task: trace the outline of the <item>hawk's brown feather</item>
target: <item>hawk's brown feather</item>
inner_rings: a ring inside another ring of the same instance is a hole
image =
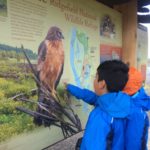
[[[43,63],[42,68],[40,71],[40,79],[44,85],[52,91],[56,90],[55,87],[56,87],[55,85],[57,81],[62,68],[64,64],[64,52],[63,45],[62,41],[50,41],[46,40],[45,43],[47,48],[47,52],[45,60]]]

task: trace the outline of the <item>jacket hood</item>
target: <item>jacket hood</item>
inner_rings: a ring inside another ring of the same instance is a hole
[[[110,116],[117,118],[124,118],[128,116],[130,112],[130,107],[131,103],[130,105],[131,100],[130,96],[127,95],[127,94],[120,92],[116,93],[111,93],[105,94],[99,97],[97,101],[97,104],[96,105],[100,107],[103,111],[107,112]]]
[[[150,110],[150,96],[147,95],[143,87],[137,92],[137,93],[132,96],[133,102],[135,105],[140,107],[144,110],[146,111]]]

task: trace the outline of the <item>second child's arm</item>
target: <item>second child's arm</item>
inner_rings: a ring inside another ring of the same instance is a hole
[[[87,89],[82,89],[78,87],[71,84],[67,84],[67,86],[66,87],[69,92],[78,99],[81,99],[86,102],[92,105],[95,105],[96,101],[98,97],[95,93]]]

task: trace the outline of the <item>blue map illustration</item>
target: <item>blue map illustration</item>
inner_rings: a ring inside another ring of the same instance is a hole
[[[91,86],[90,79],[91,71],[91,67],[89,57],[89,46],[88,41],[89,39],[87,35],[83,32],[78,30],[79,29],[73,28],[71,32],[70,50],[70,62],[72,70],[74,76],[74,80],[77,86],[81,87],[82,88],[90,88]],[[84,111],[88,111],[88,107],[87,104],[84,103]]]

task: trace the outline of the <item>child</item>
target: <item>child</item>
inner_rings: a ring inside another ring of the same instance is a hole
[[[123,91],[124,92],[130,95],[131,95],[133,104],[132,106],[131,113],[128,118],[126,127],[125,132],[126,136],[125,137],[125,150],[147,150],[147,146],[148,132],[149,122],[148,117],[145,111],[149,110],[150,108],[150,98],[145,92],[143,87],[142,86],[143,80],[142,75],[139,71],[132,67],[131,67],[129,71],[129,79]]]
[[[67,90],[73,95],[77,98],[82,100],[90,104],[95,106],[93,110],[90,114],[85,130],[80,150],[124,150],[124,131],[126,123],[126,117],[129,115],[130,111],[131,99],[129,98],[131,97],[126,94],[121,92],[125,86],[128,80],[128,66],[122,62],[118,60],[113,60],[109,61],[106,61],[99,65],[97,69],[96,77],[94,81],[94,87],[95,93],[86,89],[81,89],[77,87],[70,84],[67,85]]]

